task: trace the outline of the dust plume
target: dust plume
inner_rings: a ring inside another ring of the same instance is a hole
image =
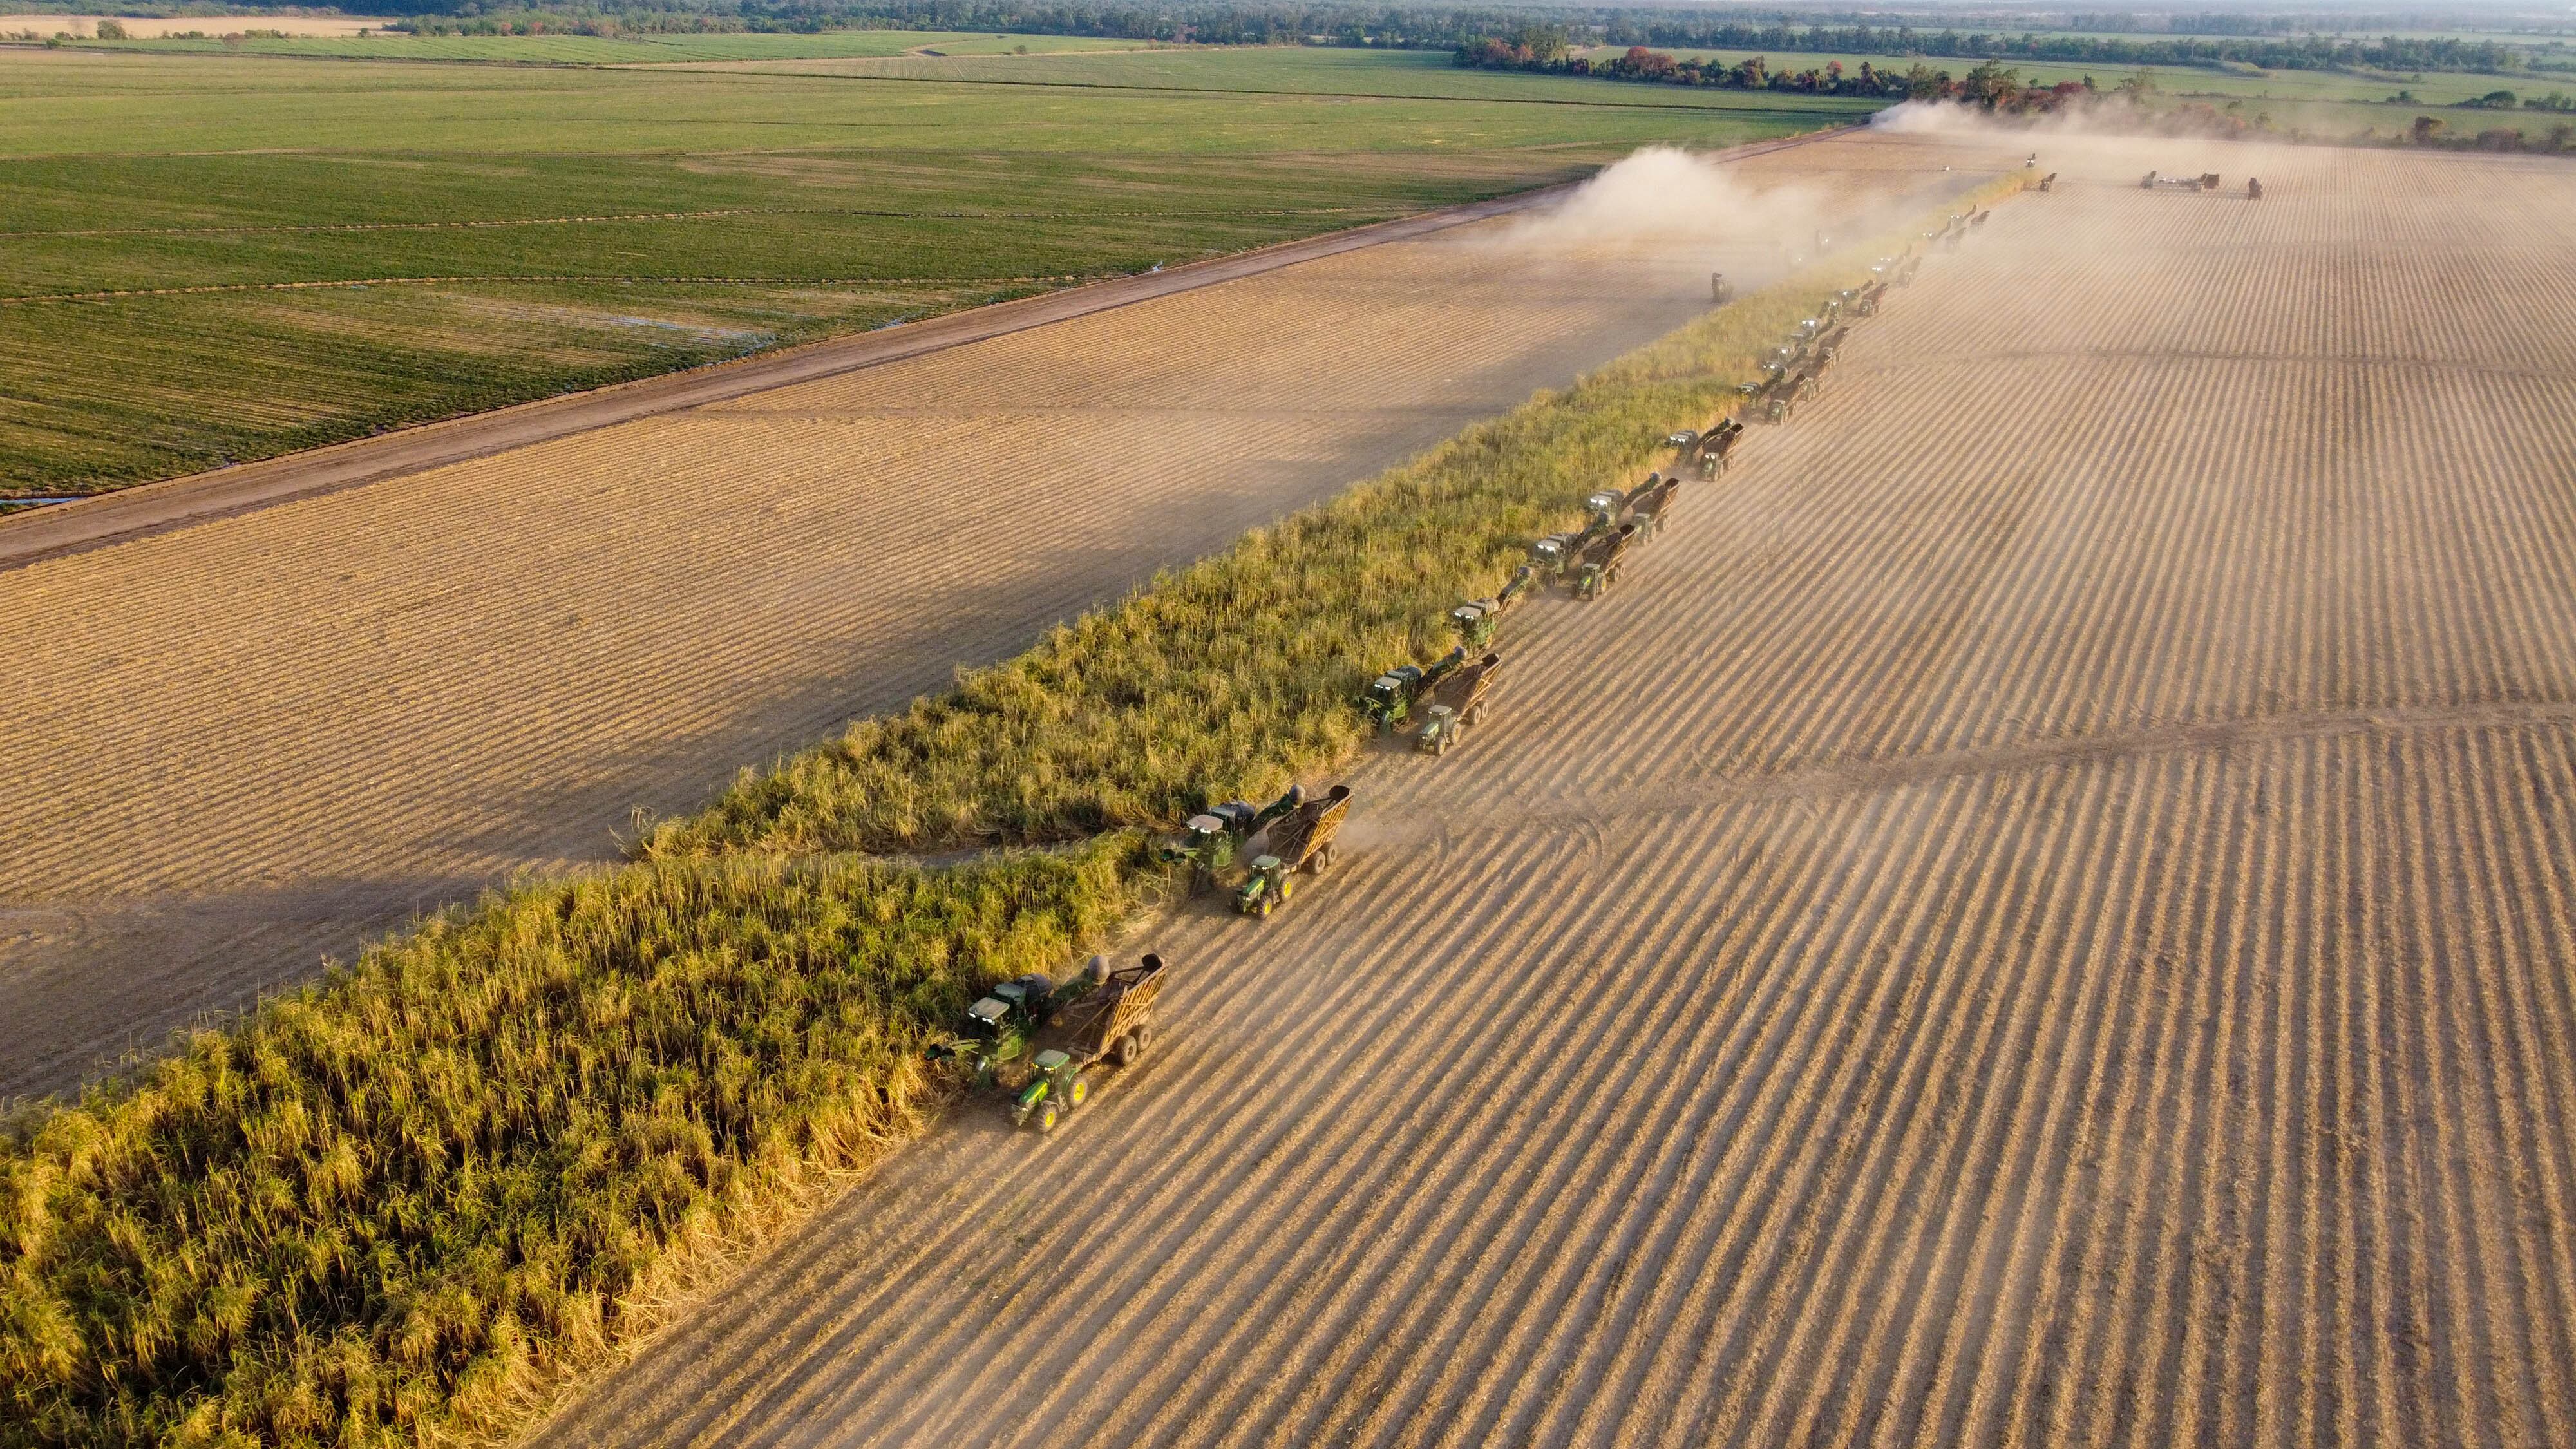
[[[1574,247],[1615,241],[1714,241],[1802,236],[1813,231],[1825,211],[1826,196],[1816,188],[1797,184],[1757,189],[1712,160],[1675,147],[1658,145],[1642,149],[1602,170],[1549,211],[1524,220],[1506,233],[1506,241],[1523,245]]]

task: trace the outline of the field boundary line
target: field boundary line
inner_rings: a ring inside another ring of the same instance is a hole
[[[1409,240],[1541,205],[1569,194],[1581,181],[1571,181],[1153,271],[1049,292],[884,328],[389,432],[371,437],[136,486],[0,518],[0,570],[297,499],[357,487],[646,418],[875,367],[1390,242]],[[1733,162],[1849,133],[1860,126],[1840,126],[1709,152],[1713,161]]]

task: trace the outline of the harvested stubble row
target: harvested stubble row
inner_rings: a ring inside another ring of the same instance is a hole
[[[572,885],[524,889],[370,950],[356,968],[269,1004],[125,1085],[23,1113],[0,1143],[0,1442],[385,1443],[501,1431],[656,1317],[651,1308],[799,1211],[831,1174],[864,1164],[920,1123],[928,1085],[917,1048],[977,984],[1056,963],[1133,915],[1144,889],[1129,826],[1347,759],[1360,735],[1342,701],[1392,654],[1429,649],[1446,605],[1497,583],[1529,536],[1566,523],[1589,486],[1641,467],[1669,428],[1706,423],[1770,345],[1860,268],[1850,259],[1736,304],[1373,482],[1058,632],[1035,651],[742,787],[707,816],[663,827],[638,865]],[[1003,854],[940,872],[796,850],[1089,836],[1068,852]]]

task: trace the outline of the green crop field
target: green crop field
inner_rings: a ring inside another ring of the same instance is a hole
[[[1855,117],[1855,103],[1450,72],[1443,57],[1282,49],[879,61],[902,67],[982,66],[980,75],[907,78],[795,73],[831,60],[628,66],[397,62],[9,45],[0,51],[0,497],[86,493],[1106,276],[1292,238],[1566,178],[1652,141],[1718,146]],[[708,37],[738,55],[752,42],[937,45],[938,36]],[[558,47],[551,37],[475,45]]]

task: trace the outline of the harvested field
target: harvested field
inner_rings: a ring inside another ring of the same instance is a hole
[[[2068,160],[2057,192],[2018,201],[1856,334],[1816,402],[1750,439],[1598,605],[1545,600],[1514,618],[1515,695],[1461,754],[1369,760],[1342,866],[1267,926],[1181,909],[1141,941],[1178,962],[1155,1055],[1045,1142],[970,1111],[851,1194],[538,1436],[546,1443],[2568,1444],[2576,1432],[2576,722],[2576,281],[2552,260],[2576,217],[2576,170],[2540,161],[2209,147],[2211,166],[2261,165],[2267,200],[2141,192],[2137,172],[2194,159],[2107,146]]]
[[[704,801],[732,772],[1021,646],[1048,625],[1661,332],[1704,303],[1711,259],[1753,281],[1781,265],[1768,245],[1554,255],[1506,252],[1465,234],[1373,249],[818,383],[653,419],[0,573],[0,692],[14,707],[0,746],[0,839],[13,868],[0,909],[0,1015],[12,1022],[0,1093],[55,1089],[109,1054],[314,969],[322,956],[521,870],[607,858],[632,806],[679,810]],[[1875,137],[1822,143],[1744,163],[1765,182],[1813,175],[1850,211],[1971,183],[1999,148]]]

